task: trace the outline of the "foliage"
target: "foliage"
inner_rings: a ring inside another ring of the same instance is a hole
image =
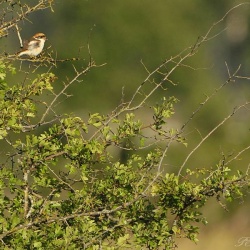
[[[57,113],[56,106],[60,97],[66,94],[68,87],[76,83],[91,70],[97,67],[91,56],[87,65],[79,70],[74,66],[75,76],[67,80],[59,91],[55,91],[53,85],[59,82],[52,70],[36,75],[33,80],[25,77],[21,83],[11,82],[11,74],[18,70],[8,62],[8,57],[2,60],[0,66],[1,91],[0,96],[0,130],[1,148],[0,189],[0,236],[2,249],[132,249],[156,249],[160,248],[171,249],[176,247],[176,238],[184,237],[196,242],[200,223],[207,223],[201,209],[211,197],[215,197],[220,204],[226,200],[231,201],[243,196],[245,187],[249,184],[247,173],[230,171],[231,160],[223,159],[213,168],[188,169],[181,165],[179,173],[170,173],[165,165],[168,149],[174,142],[187,145],[183,134],[185,125],[180,129],[170,126],[170,121],[175,113],[174,106],[178,101],[175,97],[163,96],[159,103],[150,104],[150,98],[158,88],[162,88],[162,82],[172,83],[171,73],[182,65],[183,61],[196,53],[200,45],[208,39],[209,32],[199,43],[183,54],[176,56],[176,61],[172,59],[166,61],[148,75],[146,79],[137,89],[129,101],[123,101],[108,115],[93,113],[86,119],[70,114]],[[150,116],[150,120],[144,120],[141,111],[145,110]],[[170,61],[175,64],[171,70],[164,70]],[[56,59],[50,58],[45,63],[54,65]],[[30,61],[44,63],[41,57]],[[157,83],[154,77],[160,74],[162,78]],[[125,160],[118,155],[127,151]],[[150,86],[149,92],[143,89],[146,84]],[[229,80],[236,76],[236,71]]]

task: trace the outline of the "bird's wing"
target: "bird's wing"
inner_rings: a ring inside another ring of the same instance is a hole
[[[35,40],[30,40],[28,44],[28,48],[27,46],[28,49],[33,49],[39,47],[39,41]]]

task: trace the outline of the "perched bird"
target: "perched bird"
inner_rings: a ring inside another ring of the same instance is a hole
[[[34,57],[38,55],[42,52],[46,39],[46,38],[45,34],[41,33],[38,33],[34,35],[29,41],[26,41],[25,40],[23,49],[19,52],[16,54],[19,56],[27,55],[31,57]]]

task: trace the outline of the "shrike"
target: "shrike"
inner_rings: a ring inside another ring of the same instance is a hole
[[[19,52],[16,54],[19,56],[27,55],[31,57],[35,57],[41,53],[44,47],[45,41],[46,41],[46,37],[45,34],[42,33],[38,33],[34,35],[29,41],[26,41],[25,40],[23,49]]]

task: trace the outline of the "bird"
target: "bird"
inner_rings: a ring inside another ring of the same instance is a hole
[[[39,55],[42,51],[43,50],[46,39],[46,37],[44,33],[37,33],[33,36],[32,36],[30,40],[24,42],[24,46],[22,50],[17,53],[17,56],[21,56],[26,55],[31,57],[35,57]]]

